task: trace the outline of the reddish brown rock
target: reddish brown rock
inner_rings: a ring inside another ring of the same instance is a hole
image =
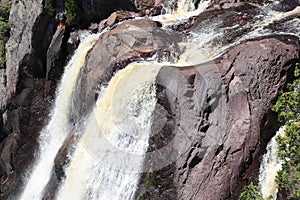
[[[78,83],[77,88],[79,96],[72,97],[77,100],[72,102],[78,103],[75,107],[79,108],[78,113],[74,113],[73,119],[75,122],[79,120],[80,116],[86,115],[93,106],[97,98],[100,87],[106,85],[116,71],[125,67],[131,62],[139,60],[143,60],[161,51],[173,51],[171,43],[176,47],[172,38],[166,31],[158,31],[159,23],[149,20],[131,20],[119,24],[115,29],[102,34],[92,50],[87,57],[85,65],[82,69]]]
[[[163,129],[152,142],[152,150],[162,152],[163,147],[169,148],[172,153],[161,156],[160,160],[155,160],[155,157],[146,157],[150,160],[145,161],[146,170],[149,163],[156,163],[149,167],[153,168],[162,163],[171,163],[164,168],[149,174],[152,186],[144,187],[145,178],[141,180],[141,185],[137,195],[149,200],[158,198],[166,200],[181,199],[214,200],[237,199],[244,185],[258,173],[252,169],[259,167],[259,159],[262,152],[271,136],[274,135],[279,125],[274,118],[270,109],[280,89],[286,82],[289,75],[293,70],[294,63],[299,57],[299,47],[298,39],[294,38],[284,41],[274,38],[250,41],[237,46],[213,62],[192,67],[175,69],[171,67],[163,67],[157,76],[157,83],[161,86],[169,86],[164,89],[159,89],[159,108],[164,107],[168,114],[166,123]],[[155,142],[160,137],[159,143]],[[166,141],[165,145],[161,146]]]

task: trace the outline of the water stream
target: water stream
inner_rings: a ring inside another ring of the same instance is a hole
[[[144,156],[148,146],[148,139],[151,129],[151,123],[152,113],[156,103],[156,99],[154,83],[156,75],[160,69],[160,65],[149,63],[133,63],[117,73],[111,80],[107,88],[103,89],[102,94],[97,101],[96,106],[87,121],[87,125],[82,138],[76,149],[70,165],[66,171],[66,180],[60,191],[57,199],[70,199],[74,200],[87,199],[95,200],[102,199],[106,199],[123,200],[132,199],[139,179],[139,174],[141,170]]]
[[[266,149],[267,151],[263,158],[260,168],[259,175],[259,185],[261,189],[261,192],[264,198],[266,199],[272,196],[272,200],[276,200],[278,190],[277,187],[275,180],[277,173],[281,168],[282,162],[279,157],[279,150],[278,145],[275,138],[278,136],[280,136],[284,135],[284,127],[281,127],[280,129],[268,144]]]
[[[133,199],[138,183],[146,150],[148,146],[148,139],[151,127],[152,113],[156,104],[154,80],[162,64],[155,61],[129,64],[126,68],[117,72],[111,80],[108,86],[102,89],[94,108],[82,125],[81,132],[82,137],[76,146],[70,163],[66,168],[66,177],[57,195],[57,200],[86,200],[110,199],[117,200],[129,200]],[[187,34],[185,40],[179,44],[182,51],[177,62],[172,64],[176,66],[189,66],[212,60],[233,47],[245,41],[267,35],[279,35],[284,34],[300,36],[299,18],[294,17],[300,15],[300,6],[289,12],[281,12],[266,8],[270,5],[266,5],[261,8],[259,16],[254,17],[248,22],[241,24],[236,24],[231,27],[223,26],[221,18]],[[40,141],[40,152],[31,171],[20,200],[41,200],[44,190],[50,178],[53,162],[58,151],[63,144],[72,127],[69,123],[70,103],[71,96],[81,67],[87,54],[99,37],[98,33],[97,35],[88,36],[80,45],[66,68],[58,90],[50,121],[41,134]],[[191,16],[196,16],[203,12],[210,4],[211,0],[201,0],[196,10],[191,0],[179,0],[177,9],[166,9],[166,14],[150,18],[159,21],[163,24],[163,29],[169,29],[171,26],[186,22]],[[274,194],[274,189],[264,189],[273,186],[268,179],[275,175],[266,169],[274,168],[276,152],[265,156],[261,176],[261,186],[264,195]],[[229,41],[224,41],[226,34],[232,34],[237,31],[245,32],[242,36]],[[282,21],[282,25],[275,31],[269,25],[273,24]],[[274,140],[267,147],[272,153],[274,148]]]
[[[37,158],[33,167],[34,168],[27,173],[30,173],[23,192],[20,197],[20,200],[30,200],[41,199],[43,195],[45,187],[50,179],[51,173],[53,166],[53,162],[60,148],[63,144],[68,134],[72,128],[68,118],[70,101],[74,86],[78,76],[80,69],[84,62],[87,53],[92,47],[99,37],[99,34],[95,34],[87,37],[80,45],[72,58],[66,67],[60,84],[57,91],[57,95],[51,115],[50,123],[42,130],[39,140],[40,140],[40,147]]]

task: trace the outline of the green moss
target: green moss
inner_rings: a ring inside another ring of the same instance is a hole
[[[1,4],[0,7],[0,68],[4,68],[5,66],[6,61],[5,54],[5,45],[7,41],[8,40],[10,27],[9,22],[9,14],[11,5],[9,1],[7,4]]]
[[[287,91],[281,92],[279,97],[276,103],[272,109],[279,114],[279,120],[285,123],[285,135],[280,137],[279,135],[276,139],[278,143],[280,152],[280,157],[283,161],[282,168],[278,173],[276,179],[279,189],[287,191],[290,197],[300,197],[300,90],[300,65],[297,63],[295,70],[295,79],[293,83],[287,85]]]

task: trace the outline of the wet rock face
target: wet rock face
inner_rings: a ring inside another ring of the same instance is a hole
[[[35,23],[41,15],[43,11],[42,6],[42,0],[39,1],[34,1],[33,3],[22,1],[18,1],[12,3],[12,13],[14,13],[10,15],[10,22],[14,25],[11,29],[11,35],[7,44],[7,66],[6,70],[7,78],[7,92],[6,96],[8,99],[16,92],[16,88],[19,80],[19,67],[26,67],[26,62],[28,62],[29,56],[34,47],[32,47],[33,29]],[[32,9],[27,9],[28,6]]]
[[[112,0],[108,1],[104,0],[83,0],[82,3],[83,12],[88,22],[89,21],[93,21],[97,22],[99,19],[103,19],[108,17],[114,10],[118,9],[122,9],[132,11],[136,10],[135,6],[132,4],[130,0]]]
[[[295,59],[299,59],[298,41],[295,37],[285,41],[273,38],[256,41],[249,41],[234,48],[213,62],[188,68],[176,69],[169,67],[163,67],[157,77],[157,83],[167,87],[170,92],[160,92],[156,112],[165,113],[166,122],[164,128],[168,127],[173,131],[166,131],[167,134],[158,133],[159,143],[152,140],[151,149],[164,155],[159,158],[155,157],[147,157],[145,164],[149,163],[166,164],[160,170],[150,173],[151,186],[145,188],[145,175],[141,180],[137,196],[141,196],[148,200],[163,194],[164,199],[197,199],[202,200],[237,199],[243,187],[255,172],[251,171],[252,166],[258,166],[261,148],[265,148],[266,142],[276,131],[276,119],[272,122],[266,120],[270,114],[270,108],[276,97],[280,88],[285,84],[288,75],[292,70]],[[173,176],[160,176],[165,173]],[[166,112],[160,112],[163,106]],[[171,195],[167,196],[167,191],[171,191]],[[169,181],[163,182],[166,178]]]
[[[263,39],[244,43],[232,49],[214,62],[182,69],[164,66],[156,78],[158,101],[154,115],[153,134],[149,140],[150,145],[148,152],[164,149],[165,157],[160,157],[156,154],[146,157],[145,170],[155,170],[142,176],[137,196],[148,200],[157,199],[169,200],[184,199],[237,199],[242,187],[252,176],[259,165],[259,157],[268,140],[278,127],[275,123],[276,116],[270,112],[270,106],[277,95],[279,88],[286,83],[286,78],[291,71],[291,66],[299,56],[297,44],[298,39],[286,37],[282,42],[279,38]],[[21,183],[21,173],[31,162],[37,143],[38,134],[47,121],[48,112],[53,102],[56,83],[52,81],[45,81],[47,48],[50,43],[54,24],[43,12],[42,0],[28,1],[16,1],[13,4],[11,20],[13,25],[10,39],[7,45],[7,69],[0,69],[0,142],[2,158],[14,168],[16,174],[0,186],[0,199],[8,199],[9,194],[15,194]],[[149,20],[133,20],[121,24],[102,35],[87,57],[79,79],[76,90],[81,92],[73,96],[73,106],[80,108],[78,112],[73,114],[72,120],[76,123],[90,111],[96,100],[101,86],[105,86],[116,71],[125,67],[130,62],[146,59],[155,54],[159,57],[171,56],[170,52],[175,51],[173,40],[178,37],[159,29],[160,24]],[[255,0],[247,1],[215,0],[209,8],[213,10],[191,19],[185,30],[201,31],[205,24],[224,13],[221,28],[251,20],[253,8],[261,5],[262,1]],[[116,8],[136,10],[129,0],[104,1],[100,0],[82,0],[83,8],[88,21],[95,20],[106,17]],[[52,178],[43,199],[52,199],[64,174],[63,168],[75,139],[71,134],[56,158]],[[158,0],[152,1],[134,0],[134,6],[141,11],[138,16],[159,14],[163,1]],[[136,16],[132,11],[114,13],[106,20],[92,28],[94,32],[108,26],[113,27],[116,23]],[[299,1],[289,0],[280,2],[277,10],[290,10],[299,5]],[[241,32],[230,32],[224,34],[225,45],[249,30],[245,29]],[[8,167],[0,167],[1,182],[5,181]],[[78,31],[71,49],[78,45],[80,34],[87,33]],[[248,16],[239,16],[240,11],[244,12]],[[51,79],[56,80],[60,77],[51,75]],[[17,146],[15,151],[10,150],[10,146]],[[15,158],[15,162],[11,162],[11,156]],[[18,139],[11,139],[16,134]],[[195,0],[195,5],[200,1]]]
[[[249,4],[253,6],[261,6],[267,3],[273,3],[273,1],[269,0],[237,0],[239,1],[233,0],[213,0],[209,8],[218,9],[226,9],[241,6],[247,4]],[[300,5],[300,2],[297,0],[284,0],[286,1],[281,1],[276,5],[275,5],[273,9],[286,12],[292,10],[296,7]]]
[[[0,167],[1,175],[0,199],[8,199],[9,195],[15,193],[22,183],[22,171],[31,163],[37,144],[38,134],[44,125],[44,122],[47,118],[54,94],[55,86],[55,82],[44,80],[46,72],[45,64],[47,48],[50,42],[51,28],[52,23],[49,17],[43,13],[43,1],[12,1],[12,5],[10,17],[11,27],[10,37],[6,45],[7,51],[7,61],[5,69],[0,69],[0,141],[2,160],[8,164]],[[7,177],[8,165],[12,166],[14,173],[8,180],[4,182]],[[11,136],[16,136],[17,140],[10,140]],[[8,158],[13,157],[13,159]]]
[[[106,86],[113,75],[116,71],[125,67],[131,62],[142,60],[157,53],[158,57],[162,53],[161,50],[168,51],[175,51],[170,46],[176,46],[167,32],[159,30],[158,27],[162,25],[158,23],[150,20],[134,20],[122,23],[113,30],[106,32],[102,34],[92,50],[87,57],[86,63],[82,69],[78,82],[76,91],[80,91],[80,93],[73,95],[74,101],[74,106],[78,108],[78,113],[73,113],[73,119],[75,123],[83,116],[87,114],[93,106],[98,97],[101,87]]]

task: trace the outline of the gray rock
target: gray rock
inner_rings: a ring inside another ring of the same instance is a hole
[[[50,71],[51,71],[51,68],[55,66],[61,50],[62,43],[64,36],[65,30],[65,26],[62,26],[57,28],[55,33],[52,38],[52,40],[49,46],[47,53],[47,67],[46,76],[46,80],[48,80]]]
[[[3,107],[3,102],[5,98],[6,88],[6,78],[5,69],[0,69],[0,109],[4,108]]]
[[[17,86],[19,79],[20,68],[26,68],[29,60],[32,53],[33,49],[32,45],[34,28],[37,21],[42,14],[43,10],[43,0],[27,1],[23,1],[13,0],[12,3],[10,18],[9,19],[12,25],[9,39],[6,45],[7,52],[6,56],[7,64],[6,72],[7,78],[7,84],[6,101],[11,98],[13,94],[15,94]]]

